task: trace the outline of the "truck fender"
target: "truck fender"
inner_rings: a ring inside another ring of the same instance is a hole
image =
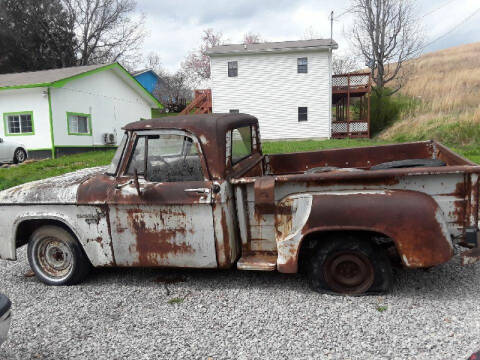
[[[281,200],[276,210],[276,237],[278,252],[277,267],[280,272],[289,273],[297,272],[298,266],[298,257],[302,242],[307,235],[318,232],[335,231],[369,231],[382,234],[392,239],[404,265],[410,268],[429,267],[447,262],[453,255],[453,247],[444,214],[434,199],[426,194],[420,192],[404,190],[388,190],[376,191],[360,190],[362,191],[316,192],[289,196]]]
[[[79,242],[91,264],[96,267],[101,266],[110,266],[114,265],[113,252],[111,246],[111,240],[107,231],[108,227],[106,218],[96,219],[97,223],[85,224],[82,222],[83,218],[76,217],[49,211],[48,213],[36,214],[31,212],[15,219],[12,228],[10,244],[13,246],[11,260],[16,260],[16,253],[15,248],[17,233],[22,223],[32,220],[47,221],[51,221],[63,224],[67,228],[73,233]],[[85,231],[87,226],[96,226],[95,232],[91,231]],[[98,237],[90,238],[84,234],[96,233]]]

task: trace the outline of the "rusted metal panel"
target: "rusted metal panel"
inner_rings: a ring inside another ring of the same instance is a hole
[[[433,150],[433,141],[402,144],[386,145],[354,148],[338,149],[330,149],[326,150],[296,153],[265,155],[268,159],[270,171],[272,175],[303,173],[311,168],[320,167],[331,166],[343,168],[349,168],[354,167],[367,169],[376,164],[402,159],[427,158],[432,158]]]
[[[277,253],[261,252],[256,252],[258,253],[244,255],[237,263],[237,268],[241,270],[246,270],[269,271],[274,271],[276,268]]]
[[[254,184],[255,196],[255,211],[261,214],[270,214],[274,213],[275,209],[275,193],[274,195],[275,187],[275,177],[261,177],[256,179]]]
[[[311,193],[312,199],[311,211],[307,221],[301,231],[303,236],[314,232],[329,231],[356,230],[375,231],[393,239],[403,262],[406,267],[427,267],[437,265],[448,261],[453,255],[453,250],[447,225],[442,211],[434,200],[428,195],[413,191],[391,190],[377,190],[375,191],[351,191],[324,193]],[[284,213],[278,227],[283,230],[277,239],[279,256],[278,269],[282,272],[296,272],[296,259],[300,245],[298,231],[286,233],[284,229],[288,229],[291,219]],[[292,216],[299,216],[296,212],[292,210]],[[288,208],[288,201],[284,207],[284,211]]]
[[[210,204],[171,205],[165,204],[146,205],[142,204],[132,205],[118,204],[112,206],[110,210],[113,243],[116,265],[121,266],[144,266],[208,268],[213,268],[217,267],[213,225],[212,209]]]
[[[51,220],[59,222],[71,229],[78,239],[91,263],[95,266],[110,266],[114,265],[114,258],[110,236],[107,215],[104,207],[90,206],[50,205],[44,205],[36,207],[28,207],[17,205],[16,206],[0,207],[0,228],[9,230],[6,237],[0,243],[0,258],[4,259],[15,260],[16,256],[15,240],[18,228],[24,221],[39,220]]]
[[[217,260],[219,268],[230,268],[234,263],[238,257],[240,252],[239,245],[238,223],[236,221],[233,189],[232,185],[225,181],[220,184],[217,184],[219,190],[213,194],[213,214]]]
[[[461,261],[462,265],[470,265],[476,263],[480,260],[480,248],[476,246],[476,248],[471,249],[461,253]]]
[[[84,181],[92,177],[105,171],[107,167],[95,167],[80,170],[78,171],[42,180],[26,183],[6,190],[0,191],[0,205],[37,204],[76,204],[78,187]]]
[[[248,243],[250,238],[249,233],[248,211],[246,201],[245,189],[242,185],[238,185],[235,189],[236,211],[240,237],[242,245],[246,245]]]

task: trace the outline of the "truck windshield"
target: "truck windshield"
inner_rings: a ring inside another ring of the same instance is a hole
[[[125,134],[122,139],[109,166],[106,172],[107,175],[115,175],[116,172],[123,153],[124,148],[128,138],[127,134]]]

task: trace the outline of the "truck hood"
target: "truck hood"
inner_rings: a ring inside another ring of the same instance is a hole
[[[89,168],[42,180],[26,183],[0,192],[0,205],[5,204],[76,204],[77,200],[77,191],[80,184],[91,177],[106,171],[107,167],[100,167]]]

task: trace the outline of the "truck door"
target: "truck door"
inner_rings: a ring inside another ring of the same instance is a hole
[[[137,132],[134,137],[134,145],[123,175],[117,178],[117,183],[109,198],[109,213],[115,262],[120,266],[153,266],[207,268],[217,268],[212,202],[212,182],[208,180],[208,174],[200,147],[197,140],[183,131],[171,130]]]

